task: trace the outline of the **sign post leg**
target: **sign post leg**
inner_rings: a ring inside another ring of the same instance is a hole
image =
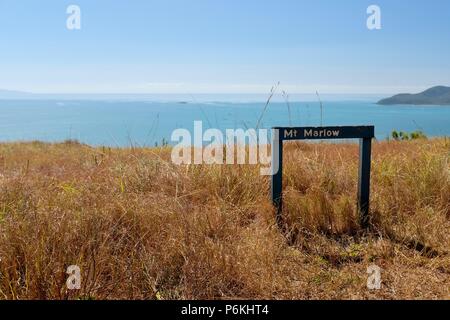
[[[358,192],[358,210],[360,217],[360,223],[362,228],[367,228],[369,225],[369,204],[370,182],[371,153],[371,138],[361,138],[360,141],[360,158],[359,169]]]
[[[283,148],[283,142],[280,136],[280,130],[276,129],[272,129],[272,142],[271,146],[272,152],[272,168],[271,191],[272,201],[274,206],[276,209],[276,217],[278,225],[281,226],[282,222],[282,188]]]

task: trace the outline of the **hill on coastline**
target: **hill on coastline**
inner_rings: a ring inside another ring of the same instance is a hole
[[[380,100],[377,104],[384,105],[406,104],[413,105],[450,105],[450,87],[440,86],[436,86],[417,94],[399,94],[392,97]]]
[[[32,94],[28,92],[19,91],[5,90],[0,89],[0,99],[14,99],[27,98],[31,96],[32,96]]]

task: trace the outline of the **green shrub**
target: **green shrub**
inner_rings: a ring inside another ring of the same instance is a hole
[[[401,140],[403,141],[421,139],[425,139],[427,138],[425,134],[421,131],[420,130],[412,132],[409,135],[407,132],[403,131],[397,132],[399,131],[393,130],[391,134],[392,139],[396,141],[400,141]]]

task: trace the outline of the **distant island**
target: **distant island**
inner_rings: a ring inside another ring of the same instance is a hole
[[[450,87],[442,86],[436,86],[417,94],[399,94],[389,98],[380,100],[377,104],[382,105],[395,105],[399,104],[414,105],[450,105]]]
[[[19,91],[5,90],[0,89],[0,99],[13,99],[28,98],[33,95],[31,93]]]

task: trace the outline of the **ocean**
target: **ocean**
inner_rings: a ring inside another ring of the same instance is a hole
[[[193,133],[194,121],[203,121],[203,129],[216,128],[225,133],[226,129],[242,129],[255,128],[264,108],[265,102],[224,102],[216,101],[202,102],[168,101],[106,100],[28,99],[26,100],[0,100],[0,142],[37,140],[49,142],[55,142],[73,139],[94,146],[102,145],[115,147],[160,145],[164,141],[171,143],[171,132],[178,128],[185,128]],[[262,117],[259,128],[269,128],[273,126],[320,126],[363,125],[374,125],[377,139],[386,139],[393,130],[413,131],[420,130],[430,137],[437,136],[450,136],[450,106],[381,106],[370,100],[351,100],[347,101],[323,101],[322,118],[319,101],[285,102],[271,102]]]

